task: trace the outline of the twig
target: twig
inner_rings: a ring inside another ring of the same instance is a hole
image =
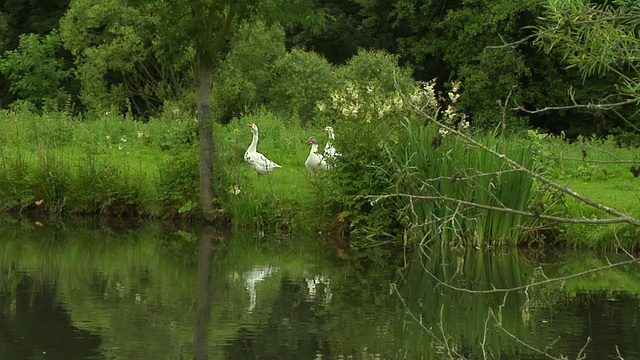
[[[527,113],[534,114],[550,111],[566,110],[575,109],[593,109],[608,110],[621,106],[631,104],[637,104],[640,102],[637,98],[633,98],[620,102],[615,103],[599,104],[590,103],[586,104],[581,104],[575,103],[572,105],[550,107],[546,107],[539,109],[529,110],[524,107],[520,105],[510,110],[519,110]]]
[[[525,342],[507,330],[502,326],[498,325],[501,331],[502,331],[517,342],[518,343],[527,348],[531,350],[547,357],[554,360],[562,360],[567,359],[562,357],[558,358],[551,355],[547,353],[547,352],[534,347],[531,345]],[[489,309],[489,312],[494,319],[498,322],[498,320],[495,315],[491,309]]]

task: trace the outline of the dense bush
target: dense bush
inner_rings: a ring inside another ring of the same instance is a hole
[[[273,70],[277,62],[286,56],[284,32],[280,26],[267,26],[260,21],[243,24],[239,31],[233,38],[230,45],[231,49],[217,71],[213,87],[214,117],[229,121],[232,117],[240,115],[249,109],[256,109],[269,102],[270,87],[274,79]]]
[[[275,64],[273,82],[269,92],[270,108],[284,116],[297,116],[305,122],[312,120],[317,112],[316,107],[317,102],[328,98],[330,93],[336,89],[341,83],[339,78],[330,64],[321,56],[312,52],[308,52],[298,49],[294,49]]]

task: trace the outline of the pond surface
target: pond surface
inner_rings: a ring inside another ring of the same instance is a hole
[[[613,262],[630,259],[619,254],[563,253],[542,257],[514,251],[433,251],[423,255],[415,254],[405,270],[387,264],[382,255],[375,259],[347,257],[323,236],[263,237],[251,232],[218,233],[210,229],[178,229],[167,223],[98,223],[89,221],[59,223],[11,222],[4,220],[0,237],[0,359],[362,359],[542,359],[584,356],[588,359],[640,359],[640,278],[637,264],[626,265],[560,282],[522,288],[507,293],[491,289],[512,288],[555,277],[572,275]]]

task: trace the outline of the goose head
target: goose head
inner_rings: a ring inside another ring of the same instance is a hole
[[[258,134],[258,129],[257,125],[256,125],[253,123],[249,123],[247,126],[251,129],[252,133],[257,134]]]
[[[319,143],[317,138],[314,136],[312,136],[308,138],[306,142],[308,144],[313,144],[317,145]]]

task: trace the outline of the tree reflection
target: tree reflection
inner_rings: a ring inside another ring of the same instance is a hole
[[[211,279],[212,247],[215,231],[211,226],[207,226],[203,230],[200,248],[200,252],[197,277],[197,293],[196,316],[194,340],[194,359],[201,360],[208,358],[207,349],[207,337],[211,316],[211,296],[212,288]]]
[[[98,355],[102,338],[75,327],[71,320],[69,312],[62,303],[57,300],[57,284],[41,274],[32,276],[15,272],[15,276],[7,277],[8,282],[16,285],[12,288],[5,287],[0,290],[0,359],[42,358],[51,359],[86,359]],[[0,274],[6,269],[0,269]]]

